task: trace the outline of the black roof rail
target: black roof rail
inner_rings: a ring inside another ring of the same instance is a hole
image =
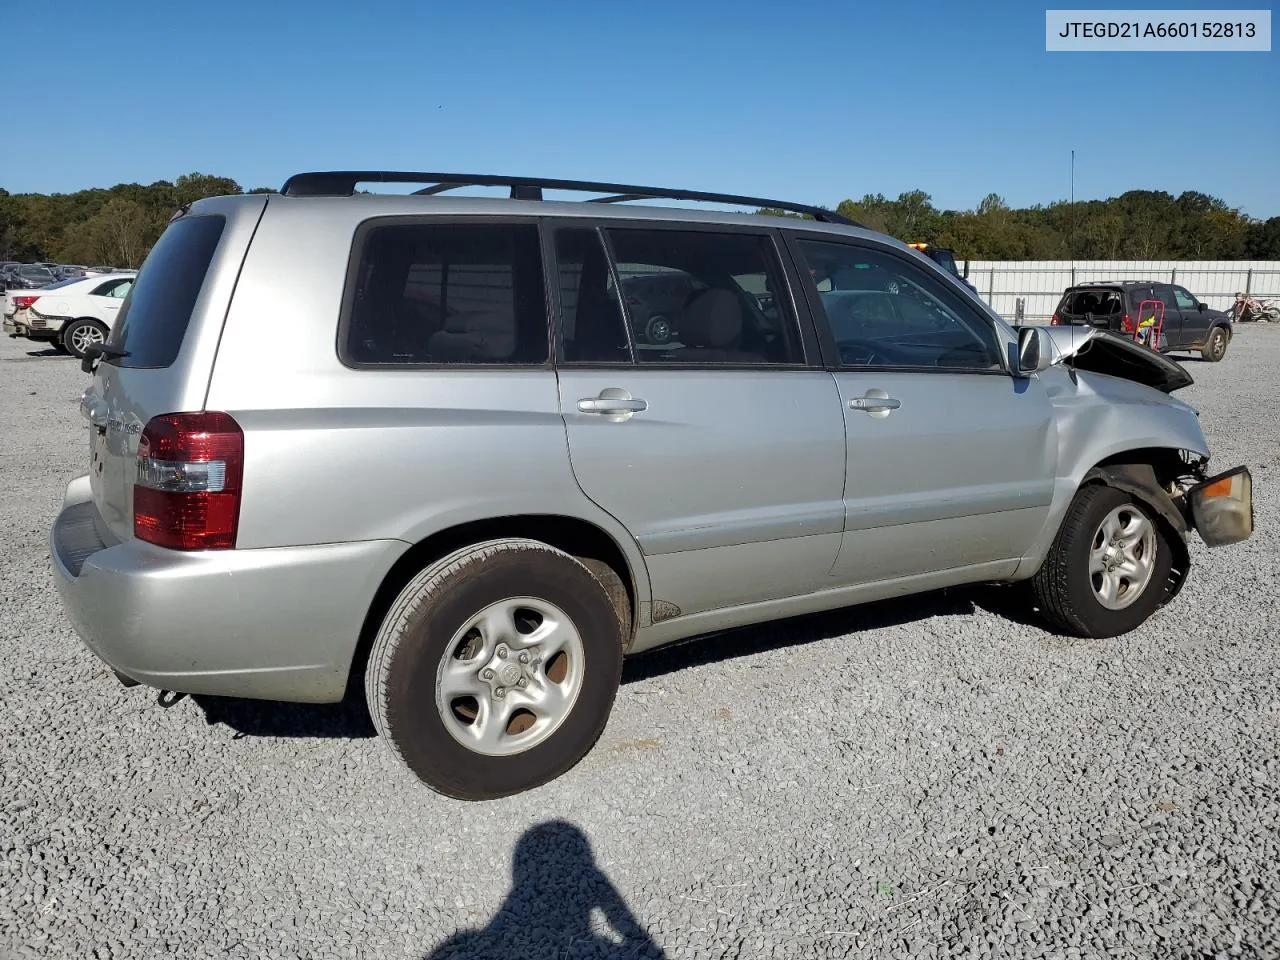
[[[430,185],[414,192],[415,195],[433,195],[464,186],[509,186],[512,199],[541,200],[544,189],[601,193],[608,194],[586,202],[608,203],[644,199],[662,199],[713,202],[780,210],[808,215],[821,222],[857,226],[861,224],[825,208],[773,199],[708,192],[588,181],[482,174],[387,171],[326,171],[299,173],[289,177],[279,192],[286,196],[353,196],[358,183],[421,183]]]

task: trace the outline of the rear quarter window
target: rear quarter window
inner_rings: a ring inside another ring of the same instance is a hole
[[[190,322],[193,310],[225,227],[225,218],[217,215],[187,216],[169,225],[147,257],[122,305],[108,345],[113,350],[125,351],[125,355],[110,358],[107,362],[130,368],[160,368],[170,366],[177,357]]]

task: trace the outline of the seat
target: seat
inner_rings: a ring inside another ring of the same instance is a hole
[[[743,318],[741,301],[731,291],[721,288],[709,288],[693,299],[682,311],[678,327],[681,342],[686,346],[678,354],[679,361],[698,363],[760,363],[766,360],[760,354],[741,350]]]
[[[470,311],[454,314],[448,318],[443,329],[431,337],[429,343],[430,362],[443,363],[473,363],[496,362],[508,359],[515,351],[515,320],[509,313],[496,311]]]

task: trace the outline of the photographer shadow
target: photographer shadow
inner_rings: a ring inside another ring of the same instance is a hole
[[[620,894],[596,864],[589,840],[578,827],[558,819],[530,827],[520,838],[513,853],[512,888],[491,922],[481,929],[458,932],[424,956],[424,960],[555,960],[566,958],[600,958],[606,960],[664,960],[666,956],[633,915]]]

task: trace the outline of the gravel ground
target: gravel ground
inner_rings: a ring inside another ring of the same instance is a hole
[[[1247,957],[1280,956],[1280,653],[1278,508],[1280,328],[1245,326],[1221,365],[1187,361],[1199,383],[1179,394],[1200,407],[1217,464],[1247,463],[1255,472],[1258,533],[1247,544],[1212,552],[1194,545],[1194,574],[1180,598],[1132,636],[1108,642],[1065,642],[1023,619],[998,589],[958,590],[747,631],[632,660],[611,721],[596,750],[566,777],[529,794],[483,805],[446,801],[413,782],[377,740],[359,704],[321,708],[184,698],[166,710],[147,688],[122,689],[81,647],[58,607],[44,540],[66,481],[83,469],[86,443],[74,403],[85,380],[76,363],[23,340],[0,339],[0,641],[0,952],[17,957],[589,957]]]

